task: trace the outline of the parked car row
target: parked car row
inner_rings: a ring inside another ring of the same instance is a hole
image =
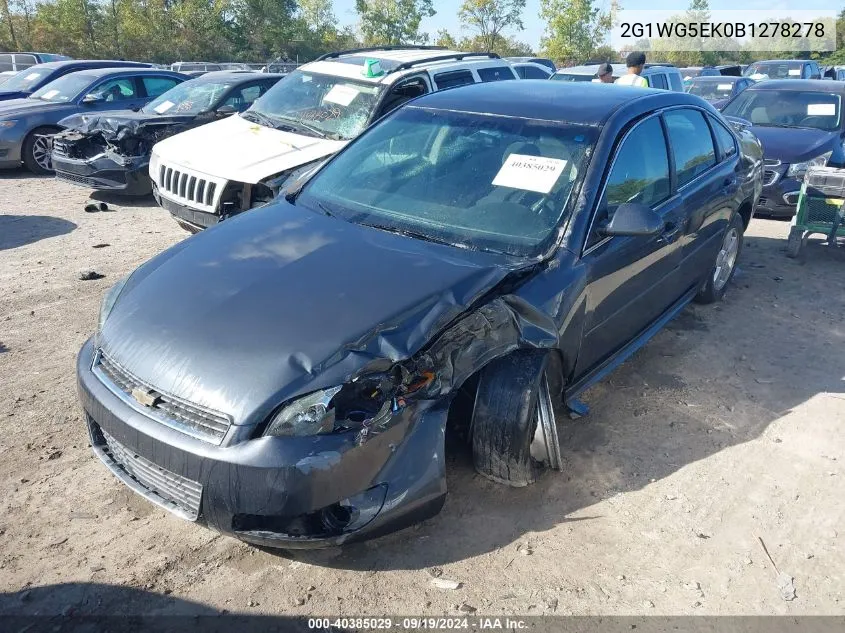
[[[51,137],[65,126],[60,122],[71,115],[85,113],[90,114],[119,109],[137,110],[154,98],[187,79],[184,75],[168,71],[138,67],[97,67],[66,74],[48,83],[25,98],[18,98],[0,101],[0,168],[18,167],[22,162],[32,173],[43,174],[52,173],[51,152]]]
[[[164,138],[245,110],[279,80],[283,75],[228,72],[211,72],[199,78],[179,84],[155,98],[137,111],[127,110],[105,112],[99,115],[85,112],[59,122],[65,130],[52,137],[52,165],[58,179],[90,188],[118,192],[128,195],[148,195],[153,191],[149,173],[149,161],[153,146]]]

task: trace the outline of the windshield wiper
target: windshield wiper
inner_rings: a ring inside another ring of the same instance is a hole
[[[282,125],[287,126],[294,131],[305,132],[323,139],[328,138],[328,133],[314,126],[305,123],[301,121],[282,116],[278,116],[279,121],[283,122]]]
[[[241,114],[242,118],[256,122],[267,127],[277,128],[279,124],[276,120],[260,112],[252,110],[247,110]]]
[[[375,229],[425,241],[447,245],[455,247],[462,247],[464,246],[441,238],[434,237],[428,234],[410,229],[404,229],[392,226],[373,223],[360,222],[359,224]]]

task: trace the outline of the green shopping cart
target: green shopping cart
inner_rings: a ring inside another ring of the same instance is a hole
[[[829,246],[837,247],[837,237],[845,237],[845,169],[826,167],[813,167],[808,170],[800,192],[797,211],[789,235],[787,245],[787,257],[796,258],[801,255],[809,237],[814,234],[822,234],[828,237]]]

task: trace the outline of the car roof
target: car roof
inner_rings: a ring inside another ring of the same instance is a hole
[[[558,69],[555,74],[593,75],[595,75],[600,65],[601,64],[589,64],[585,65],[582,65]],[[611,64],[613,70],[613,74],[619,73],[624,74],[627,70],[626,64]]]
[[[550,74],[553,74],[553,71],[547,66],[541,63],[533,61],[515,61],[509,58],[511,65],[515,67],[520,66],[538,67],[543,69]]]
[[[800,59],[770,59],[768,60],[758,60],[750,64],[752,66],[759,63],[806,63],[811,62],[814,60]]]
[[[81,60],[74,59],[67,60],[47,62],[37,65],[38,68],[56,69],[77,66],[89,66],[92,64],[111,64],[111,66],[103,66],[110,68],[121,67],[117,64],[123,65],[127,68],[145,68],[149,66],[147,63],[119,60]]]
[[[656,89],[587,82],[565,82],[542,80],[521,80],[471,84],[427,94],[414,100],[408,107],[415,107],[559,122],[563,121],[584,125],[599,126],[615,111],[642,98],[652,98],[655,107],[678,104],[700,105],[700,100],[685,93]]]
[[[239,72],[227,71],[212,71],[191,80],[194,84],[219,82],[224,81],[243,83],[267,78],[274,79],[272,78],[281,79],[287,75],[280,73]]]
[[[149,74],[185,78],[187,77],[183,74],[172,71],[160,69],[140,67],[111,67],[109,68],[101,68],[87,69],[66,75],[67,76],[71,75],[76,76],[87,77],[93,80],[110,76],[115,76],[123,74],[140,75]]]
[[[384,49],[362,49],[332,54],[303,65],[300,69],[363,81],[374,84],[383,83],[391,83],[405,74],[429,68],[447,67],[451,65],[486,65],[510,66],[512,63],[493,54],[466,52],[434,47],[422,48],[396,48],[388,47]],[[385,73],[372,77],[364,76],[361,72],[367,60],[378,60]],[[402,64],[417,62],[421,65],[398,72],[392,72]]]
[[[747,77],[728,75],[711,75],[707,76],[698,76],[690,79],[695,83],[718,83],[735,82],[741,79],[748,79]]]
[[[828,93],[833,92],[845,93],[845,82],[838,82],[827,80],[795,79],[791,80],[785,79],[771,79],[758,82],[747,88],[749,90],[774,90],[814,92],[824,92]]]

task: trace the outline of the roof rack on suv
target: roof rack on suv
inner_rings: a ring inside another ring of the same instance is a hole
[[[448,50],[444,47],[440,46],[418,45],[387,45],[383,46],[377,46],[343,50],[330,52],[317,57],[314,61],[322,61],[327,59],[331,59],[339,57],[343,55],[347,55],[370,52],[404,50]]]
[[[434,62],[455,60],[460,61],[468,57],[473,57],[493,59],[501,59],[499,55],[495,53],[473,53],[453,53],[419,59],[402,63],[389,70],[388,74],[411,68],[421,64],[434,63]]]

